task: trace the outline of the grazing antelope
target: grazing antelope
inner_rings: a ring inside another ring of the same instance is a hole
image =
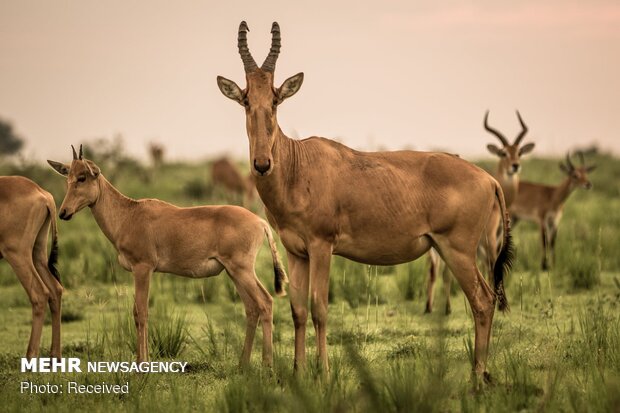
[[[275,289],[277,294],[283,294],[283,283],[288,281],[280,261],[271,231],[267,223],[244,208],[233,206],[208,206],[181,208],[156,199],[133,200],[123,195],[107,181],[96,164],[83,158],[81,146],[79,156],[73,151],[73,162],[69,165],[51,161],[47,161],[56,171],[67,178],[67,192],[58,214],[62,220],[69,220],[84,207],[90,207],[97,224],[119,253],[118,259],[121,266],[134,274],[135,288],[134,319],[137,330],[137,358],[139,362],[148,360],[147,334],[149,285],[152,272],[164,272],[192,278],[201,278],[218,275],[224,268],[233,281],[244,304],[247,318],[247,327],[244,347],[241,358],[241,364],[247,364],[250,359],[254,336],[259,317],[262,323],[263,335],[263,362],[269,366],[272,361],[272,298],[255,274],[255,259],[265,235],[269,241],[275,272]]]
[[[2,176],[0,180],[0,241],[0,258],[5,258],[14,271],[29,297],[32,308],[32,327],[26,357],[31,358],[38,357],[46,307],[49,303],[52,319],[52,334],[51,357],[61,358],[61,302],[63,290],[56,266],[58,254],[58,235],[56,219],[56,208],[52,195],[27,178],[16,176]],[[48,258],[47,249],[47,241],[51,229],[52,246]]]
[[[245,69],[247,86],[243,90],[233,81],[218,76],[217,82],[222,94],[244,106],[250,147],[250,166],[269,221],[278,232],[287,251],[290,277],[289,293],[295,330],[295,367],[305,367],[305,337],[308,297],[310,291],[312,317],[317,339],[318,358],[324,370],[328,369],[326,338],[330,261],[333,254],[371,265],[392,265],[415,260],[434,246],[456,276],[472,307],[475,321],[475,358],[474,369],[478,376],[487,377],[486,362],[496,297],[502,310],[507,307],[502,278],[510,265],[511,249],[509,222],[501,187],[494,178],[476,166],[450,154],[408,151],[386,152],[359,152],[332,140],[316,137],[300,140],[289,139],[278,125],[277,108],[286,99],[294,95],[302,85],[303,73],[289,77],[278,89],[274,85],[274,71],[280,48],[280,28],[273,22],[271,47],[268,57],[259,69],[247,46],[247,23],[241,22],[238,33],[238,47]],[[476,267],[476,248],[497,199],[501,208],[505,230],[505,239],[495,270],[495,293]]]
[[[545,271],[549,269],[547,257],[549,249],[551,256],[551,262],[555,264],[555,244],[558,228],[564,205],[570,194],[577,188],[591,189],[592,185],[587,175],[595,169],[596,165],[586,166],[583,153],[578,152],[581,166],[577,167],[571,161],[570,154],[566,154],[566,163],[560,163],[560,168],[567,176],[562,183],[556,186],[547,185],[523,181],[520,185],[519,193],[515,201],[510,208],[510,212],[516,221],[522,219],[532,221],[539,225],[541,233],[542,250],[543,254],[540,268]]]
[[[521,169],[520,157],[534,150],[535,143],[527,143],[521,147],[521,142],[528,131],[527,127],[518,111],[516,113],[520,124],[521,130],[515,139],[513,144],[510,144],[507,138],[502,133],[488,125],[489,110],[485,114],[483,126],[485,130],[497,137],[502,145],[501,148],[493,144],[486,145],[489,152],[499,157],[498,167],[495,176],[501,186],[505,196],[506,206],[509,208],[516,198],[519,188],[519,173]],[[496,255],[497,234],[501,224],[501,216],[497,204],[495,204],[493,213],[489,221],[485,238],[482,244],[491,272]],[[432,248],[429,254],[430,267],[429,272],[429,280],[427,290],[427,301],[425,309],[426,314],[432,312],[433,300],[433,293],[438,271],[441,267],[441,258]],[[451,280],[448,268],[444,266],[442,274],[446,299],[445,314],[451,314],[450,293]]]
[[[256,191],[253,178],[251,174],[244,178],[236,166],[227,158],[222,158],[213,162],[211,169],[212,184],[216,187],[220,187],[232,194],[239,196],[242,200],[242,205],[246,206],[254,200]]]

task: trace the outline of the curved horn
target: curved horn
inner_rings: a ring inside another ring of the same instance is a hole
[[[239,26],[238,37],[238,47],[244,66],[245,72],[248,73],[253,71],[257,69],[257,65],[249,50],[247,43],[247,32],[249,32],[249,28],[246,22],[242,21]]]
[[[574,170],[575,168],[571,160],[570,153],[569,151],[566,156],[566,163],[570,170]]]
[[[272,37],[271,47],[268,55],[261,67],[262,70],[274,73],[277,59],[280,52],[281,45],[280,28],[277,22],[273,22],[271,31]]]
[[[76,151],[73,145],[71,145],[73,156],[73,160],[77,160],[78,158]]]
[[[80,144],[79,153],[79,160],[82,160],[83,158],[83,149],[82,144]]]
[[[489,132],[493,134],[501,141],[504,146],[509,146],[509,144],[505,137],[498,131],[496,129],[492,128],[488,125],[488,118],[489,112],[487,109],[484,119],[484,128]]]
[[[520,114],[518,110],[516,112],[517,116],[522,128],[522,130],[515,140],[514,145],[518,145],[526,134],[527,134],[528,130],[527,126],[526,125],[522,119]]]
[[[585,159],[583,151],[579,151],[577,152],[581,165],[581,166],[585,166]]]

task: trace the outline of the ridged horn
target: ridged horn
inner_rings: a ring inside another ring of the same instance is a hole
[[[242,21],[239,26],[238,37],[238,47],[244,66],[245,72],[248,73],[253,71],[258,68],[256,63],[249,50],[247,42],[247,32],[249,32],[249,28],[246,22]]]
[[[582,167],[585,167],[585,159],[583,151],[578,151],[578,153],[577,153]]]
[[[73,157],[73,160],[77,160],[78,158],[78,156],[75,149],[73,145],[71,145]]]
[[[507,140],[500,132],[495,129],[490,127],[488,124],[488,119],[489,111],[487,110],[485,114],[484,121],[484,128],[489,132],[496,136],[502,143],[505,146],[509,146],[509,144]]]
[[[528,129],[526,125],[522,119],[520,114],[518,110],[516,112],[517,116],[522,128],[522,130],[515,140],[514,145],[519,145],[524,136],[528,133]]]
[[[79,160],[82,160],[83,158],[83,149],[82,144],[80,144],[79,153],[78,158],[79,156]]]
[[[272,40],[270,50],[268,55],[261,67],[262,70],[273,73],[275,72],[276,61],[277,61],[280,51],[281,45],[280,28],[277,22],[273,22],[271,32],[272,36]]]
[[[575,168],[571,160],[570,153],[571,152],[567,152],[566,159],[566,163],[569,168],[571,171],[575,169]]]

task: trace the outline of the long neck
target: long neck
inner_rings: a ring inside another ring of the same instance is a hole
[[[512,175],[508,175],[506,170],[501,161],[498,164],[497,175],[496,175],[504,193],[506,206],[509,207],[513,202],[516,198],[518,193],[519,185],[520,178],[518,172]]]
[[[129,216],[131,210],[136,203],[136,201],[129,198],[120,193],[114,186],[101,175],[96,179],[99,186],[99,195],[95,203],[91,206],[91,210],[97,223],[106,237],[115,245],[118,238],[125,225],[125,221]]]
[[[272,149],[272,154],[274,161],[274,168],[272,172],[269,176],[261,177],[257,177],[256,182],[258,190],[268,209],[276,206],[277,200],[284,200],[287,190],[296,179],[299,179],[299,170],[302,166],[303,159],[305,151],[298,141],[288,138],[281,130],[278,125],[278,131]]]
[[[571,180],[568,176],[561,184],[556,187],[553,200],[556,207],[559,207],[564,204],[567,199],[573,191],[575,187],[571,184]]]

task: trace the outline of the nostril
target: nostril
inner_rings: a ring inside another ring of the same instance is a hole
[[[61,210],[59,214],[59,218],[62,218],[60,219],[64,218],[65,214],[66,214],[66,210],[62,209],[64,210]]]
[[[267,172],[270,168],[270,160],[268,159],[264,162],[259,162],[259,161],[255,159],[254,162],[254,167],[259,173],[263,174]]]

